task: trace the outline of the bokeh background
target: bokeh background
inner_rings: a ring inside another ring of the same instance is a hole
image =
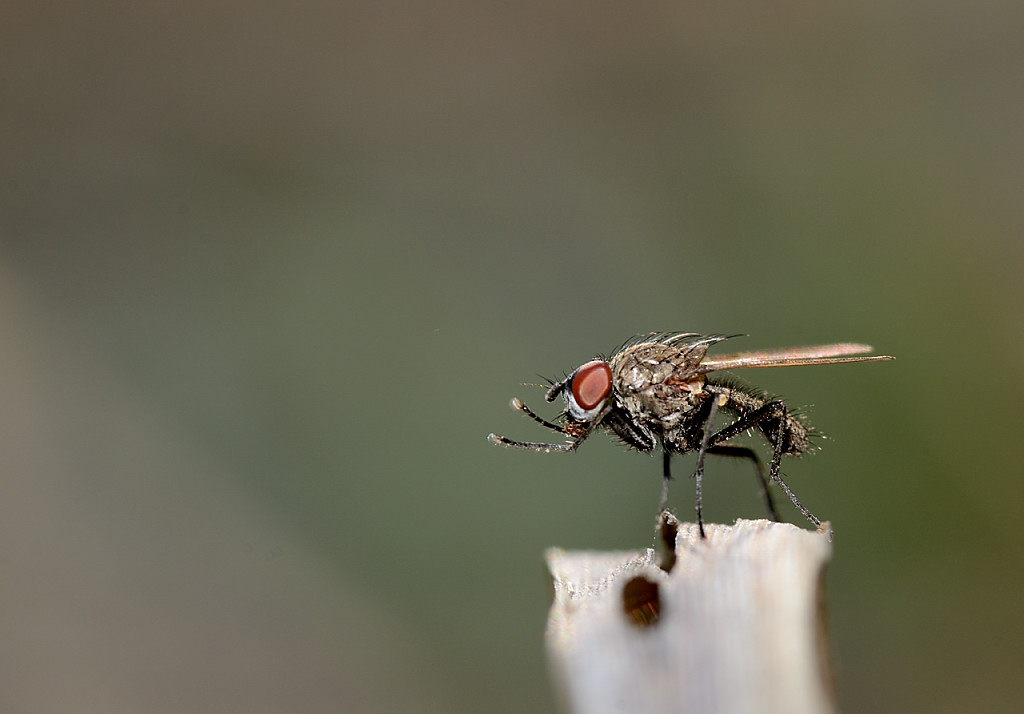
[[[828,616],[841,706],[845,711],[1018,712],[1024,699],[1024,641],[1021,436],[1024,278],[1024,5],[1013,0],[953,3],[876,0],[842,3],[347,2],[39,3],[9,0],[0,11],[0,694],[4,712],[553,712],[541,645],[549,592],[541,556],[547,546],[627,549],[649,546],[660,464],[599,436],[573,456],[498,450],[483,439],[489,430],[528,440],[545,434],[506,405],[514,394],[544,410],[537,375],[555,377],[640,331],[744,332],[727,351],[856,340],[898,357],[893,363],[765,371],[745,375],[807,410],[827,439],[820,453],[784,465],[791,486],[837,533],[828,579]],[[746,464],[712,463],[705,502],[712,521],[762,515]],[[680,477],[671,505],[690,514],[692,490]]]

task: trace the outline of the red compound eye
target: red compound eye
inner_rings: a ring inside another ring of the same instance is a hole
[[[611,389],[611,373],[607,362],[596,360],[586,364],[579,368],[573,378],[571,387],[572,395],[579,407],[585,410],[591,410],[598,406],[608,395]]]

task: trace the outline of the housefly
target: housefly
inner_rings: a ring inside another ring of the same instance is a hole
[[[568,438],[564,443],[519,442],[491,433],[488,438],[493,444],[544,452],[574,452],[598,426],[625,442],[626,446],[648,453],[660,446],[663,453],[663,486],[660,513],[666,505],[671,455],[696,451],[696,509],[700,534],[704,536],[701,487],[706,454],[746,458],[754,465],[766,506],[773,520],[780,520],[769,489],[769,480],[777,484],[806,518],[819,528],[822,523],[797,498],[780,476],[781,457],[800,455],[811,450],[809,426],[781,400],[727,377],[709,377],[713,373],[743,368],[796,366],[891,360],[889,355],[869,355],[873,348],[864,344],[847,343],[707,356],[709,347],[737,335],[710,335],[674,332],[644,334],[625,343],[608,358],[599,357],[585,363],[560,381],[551,383],[544,400],[551,403],[561,394],[565,409],[553,422],[543,419],[516,397],[510,405],[543,426]],[[751,430],[765,439],[773,451],[767,478],[758,454],[750,447],[732,442],[734,438]],[[720,410],[734,419],[722,429],[715,431],[714,420]]]

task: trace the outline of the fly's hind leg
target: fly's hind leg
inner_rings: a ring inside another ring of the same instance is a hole
[[[748,447],[725,444],[719,444],[708,448],[707,453],[723,456],[748,459],[752,462],[760,487],[761,494],[771,519],[777,522],[781,520],[769,488],[769,482],[760,459],[755,451]]]
[[[709,447],[724,446],[724,442],[752,428],[756,428],[766,434],[774,450],[769,471],[770,479],[778,484],[801,513],[819,529],[821,522],[799,500],[780,476],[781,457],[786,450],[786,444],[793,443],[792,433],[787,434],[787,428],[793,429],[785,404],[779,400],[761,402],[760,406],[744,414],[710,438]],[[750,395],[740,393],[739,395],[723,390],[719,396],[725,399],[725,408],[729,409],[731,399],[740,398],[746,403],[742,406],[752,406],[752,399]],[[789,453],[801,453],[803,449],[791,446]],[[739,411],[734,405],[733,410]]]
[[[781,423],[776,431],[775,440],[774,451],[770,469],[771,478],[778,484],[798,509],[807,519],[813,523],[816,528],[821,528],[821,521],[809,511],[799,500],[787,484],[782,480],[780,472],[783,438],[782,431],[783,427]]]

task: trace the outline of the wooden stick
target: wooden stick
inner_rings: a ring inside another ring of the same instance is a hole
[[[681,524],[667,512],[662,517],[662,533],[675,548],[662,562],[652,548],[642,552],[567,552],[553,548],[545,554],[554,582],[554,600],[549,615],[546,640],[553,673],[568,711],[578,714],[599,714],[615,712],[729,714],[827,714],[835,711],[822,623],[822,571],[831,553],[831,533],[826,524],[817,532],[764,520],[739,520],[732,526],[709,524],[702,542],[696,524]]]

